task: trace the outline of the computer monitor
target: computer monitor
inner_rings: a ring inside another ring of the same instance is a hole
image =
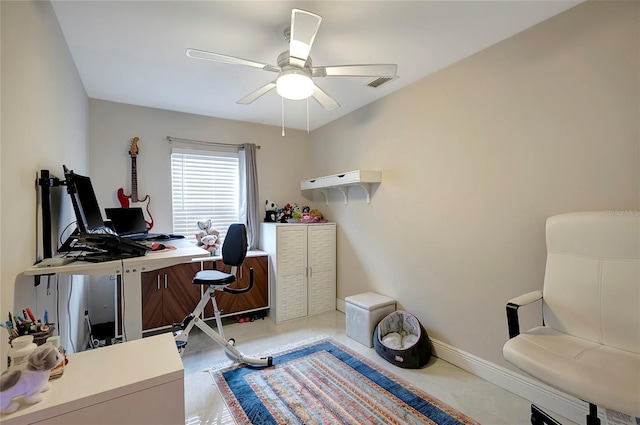
[[[101,212],[90,178],[77,174],[70,170],[65,166],[63,166],[66,180],[67,190],[71,198],[76,217],[78,230],[82,233],[104,233],[106,229]]]

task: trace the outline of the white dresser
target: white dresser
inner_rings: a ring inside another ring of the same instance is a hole
[[[166,332],[160,335],[136,340],[70,355],[69,362],[60,378],[50,382],[52,388],[43,394],[45,400],[32,405],[22,404],[15,413],[0,416],[0,422],[5,425],[18,424],[59,424],[70,425],[93,424],[155,424],[183,424],[185,420],[184,369],[172,335]]]
[[[336,223],[298,224],[262,223],[260,249],[268,253],[270,258],[270,273],[271,303],[270,316],[276,323],[335,310],[336,304]]]

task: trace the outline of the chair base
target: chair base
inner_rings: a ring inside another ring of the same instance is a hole
[[[531,408],[531,424],[534,425],[563,425],[538,407],[532,403]]]
[[[531,424],[534,425],[563,425],[538,407],[532,403],[531,408]],[[597,406],[590,403],[589,406],[589,413],[586,418],[586,425],[600,425],[601,422],[597,414]]]

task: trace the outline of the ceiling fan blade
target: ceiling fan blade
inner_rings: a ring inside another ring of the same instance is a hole
[[[299,9],[292,9],[290,37],[290,46],[289,50],[290,56],[290,63],[303,68],[306,61],[323,17],[313,13]]]
[[[311,68],[312,77],[339,76],[379,77],[386,77],[391,78],[395,77],[397,70],[397,64],[363,64],[361,65],[349,65],[333,66],[315,67]]]
[[[239,104],[248,105],[257,99],[271,90],[276,87],[276,82],[275,80],[269,83],[268,83],[242,99],[241,99],[236,103]]]
[[[337,101],[336,101],[328,95],[316,85],[314,85],[314,91],[313,96],[320,105],[326,110],[334,110],[340,106]]]
[[[281,70],[279,67],[271,65],[235,57],[201,50],[189,48],[186,51],[186,56],[193,58],[213,61],[222,63],[248,66],[263,69],[274,72],[280,72]]]

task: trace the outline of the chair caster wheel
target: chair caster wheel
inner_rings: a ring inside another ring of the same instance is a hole
[[[235,346],[235,342],[236,342],[234,338],[230,338],[228,341],[229,345],[234,346]]]

